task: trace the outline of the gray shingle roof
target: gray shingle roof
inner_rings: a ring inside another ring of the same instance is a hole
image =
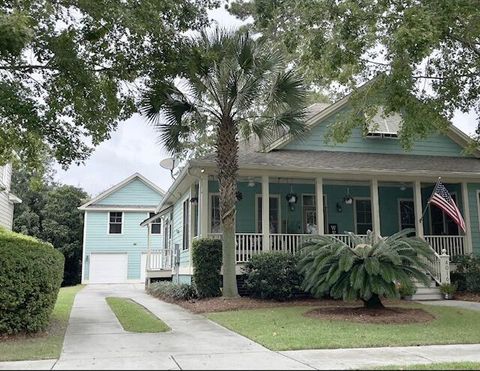
[[[480,175],[480,159],[463,157],[455,157],[415,155],[404,154],[400,155],[394,154],[358,153],[351,152],[329,151],[278,150],[266,153],[251,151],[239,151],[239,164],[241,168],[258,167],[263,167],[294,170],[331,171],[350,173],[355,172],[368,171],[391,172],[432,172],[441,174],[470,173]],[[212,155],[207,161],[213,161],[214,157]]]

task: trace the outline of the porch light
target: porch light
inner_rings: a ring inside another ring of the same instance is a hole
[[[345,204],[350,205],[353,203],[353,199],[350,194],[349,189],[350,188],[347,188],[347,192],[343,199],[343,200]]]
[[[286,195],[286,200],[289,206],[291,211],[295,210],[294,209],[294,206],[297,202],[298,201],[298,197],[297,195],[293,193],[290,193]]]
[[[194,197],[190,198],[190,200],[191,204],[196,205],[198,204],[198,197]]]
[[[237,201],[241,201],[243,199],[243,195],[242,192],[238,191],[236,193],[236,197]]]

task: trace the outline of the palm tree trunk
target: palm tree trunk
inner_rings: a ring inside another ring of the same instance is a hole
[[[218,128],[217,135],[217,156],[216,160],[218,169],[218,174],[220,197],[220,211],[223,235],[223,297],[237,297],[238,293],[235,270],[236,266],[235,227],[236,198],[237,188],[238,160],[238,149],[237,130],[236,126],[229,118],[223,120]]]
[[[364,304],[364,307],[368,309],[383,309],[384,307],[378,295],[377,294],[373,294],[371,298],[368,300],[363,300]]]

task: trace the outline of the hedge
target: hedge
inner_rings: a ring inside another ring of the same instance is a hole
[[[23,332],[29,333],[44,330],[48,324],[51,313],[54,307],[63,277],[64,263],[64,256],[49,244],[28,236],[0,229],[0,334],[13,334]]]
[[[297,271],[298,256],[292,254],[280,252],[272,252],[268,253],[264,253],[252,256],[250,260],[246,263],[244,268],[245,276],[245,284],[251,296],[265,299],[286,300],[291,298],[297,294],[302,292],[300,287],[303,279]]]
[[[161,281],[152,283],[148,288],[147,292],[151,295],[161,299],[170,300],[188,300],[195,299],[197,296],[196,291],[192,285],[186,284],[175,283],[168,281]]]
[[[473,292],[477,293],[480,292],[480,257],[471,255],[466,255],[462,256],[456,256],[454,259],[454,263],[456,263],[456,271],[451,274],[451,280],[457,287],[457,291],[464,291]]]
[[[192,260],[194,272],[193,275],[193,281],[199,298],[215,297],[221,294],[220,286],[221,278],[222,254],[222,243],[219,239],[198,239],[192,242]]]

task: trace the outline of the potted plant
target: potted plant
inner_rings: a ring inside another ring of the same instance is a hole
[[[446,301],[447,300],[453,299],[453,297],[457,289],[457,288],[456,284],[447,283],[443,283],[445,284],[440,285],[440,291]]]
[[[407,300],[412,300],[412,296],[414,295],[416,291],[416,287],[412,285],[398,285],[398,291],[402,299]]]

